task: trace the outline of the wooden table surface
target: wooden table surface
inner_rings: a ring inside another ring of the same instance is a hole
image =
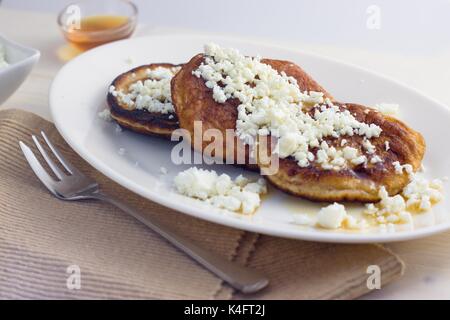
[[[24,84],[15,93],[1,108],[19,108],[31,111],[51,120],[48,105],[48,93],[50,84],[55,74],[64,63],[58,56],[64,48],[65,43],[57,28],[55,15],[49,14],[20,11],[0,8],[0,33],[5,36],[20,43],[39,49],[42,55],[40,61]],[[419,240],[389,244],[387,246],[400,256],[406,263],[406,271],[403,278],[380,290],[376,290],[363,298],[372,299],[450,299],[450,231],[441,234]],[[303,50],[334,57],[340,60],[350,62],[380,72],[404,82],[437,99],[445,104],[450,105],[450,92],[447,87],[450,82],[450,52],[437,52],[426,55],[416,55],[406,56],[385,51],[375,52],[367,52],[350,48],[342,48],[302,44],[288,43],[292,47],[297,47]],[[175,32],[180,33],[189,31],[139,27],[137,34],[158,34]]]

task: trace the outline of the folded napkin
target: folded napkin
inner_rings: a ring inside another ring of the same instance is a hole
[[[283,239],[234,229],[196,219],[164,207],[136,195],[116,184],[92,168],[68,147],[51,123],[33,114],[17,110],[0,110],[0,298],[7,299],[180,299],[331,299],[354,298],[367,293],[368,265],[378,265],[381,270],[381,286],[402,275],[403,263],[395,255],[378,245],[346,245],[319,243]],[[180,232],[223,256],[264,272],[271,280],[269,287],[257,294],[246,296],[241,295],[134,219],[109,204],[93,201],[64,202],[53,197],[38,180],[27,164],[18,146],[18,141],[22,140],[32,146],[30,134],[39,134],[40,130],[44,131],[67,158],[83,171],[97,180],[106,192],[171,225]],[[71,277],[79,273],[79,282]]]

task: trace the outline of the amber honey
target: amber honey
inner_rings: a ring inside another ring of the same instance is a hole
[[[129,18],[125,16],[113,15],[98,15],[94,16],[89,16],[81,19],[79,25],[71,27],[65,31],[65,36],[68,41],[80,49],[84,50],[109,42],[122,39],[127,38],[132,34],[134,27]]]

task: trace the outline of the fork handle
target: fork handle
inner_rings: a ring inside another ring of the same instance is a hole
[[[267,286],[269,280],[257,271],[246,267],[241,266],[236,263],[230,261],[223,257],[205,249],[199,246],[191,240],[183,236],[168,226],[161,223],[151,216],[144,214],[124,203],[100,192],[96,192],[92,196],[96,199],[105,201],[119,208],[132,216],[161,236],[177,248],[182,251],[208,270],[220,278],[234,288],[244,293],[253,293],[258,291]]]

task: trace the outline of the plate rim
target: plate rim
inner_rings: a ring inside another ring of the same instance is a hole
[[[271,42],[255,40],[236,36],[194,34],[183,34],[149,35],[130,38],[103,45],[83,53],[64,65],[55,76],[49,88],[49,103],[51,115],[56,128],[63,138],[74,151],[97,170],[115,182],[132,192],[166,207],[190,216],[237,229],[260,233],[273,236],[300,240],[335,243],[375,243],[379,242],[386,243],[417,239],[445,231],[450,229],[450,221],[413,230],[401,231],[390,233],[346,233],[327,230],[320,232],[315,232],[299,229],[291,229],[285,230],[273,229],[268,226],[222,214],[215,216],[206,213],[202,210],[190,205],[186,202],[170,202],[167,198],[155,192],[142,190],[141,186],[128,179],[123,179],[122,176],[91,155],[75,142],[65,130],[63,125],[59,120],[54,87],[58,80],[67,68],[86,56],[95,54],[97,50],[115,46],[125,42],[136,41],[151,38],[211,38],[219,40],[242,42],[284,50],[342,65],[379,78],[384,81],[388,81],[414,93],[431,102],[444,111],[450,114],[450,109],[444,104],[414,88],[388,76],[379,73],[351,63],[341,61],[337,59]]]

